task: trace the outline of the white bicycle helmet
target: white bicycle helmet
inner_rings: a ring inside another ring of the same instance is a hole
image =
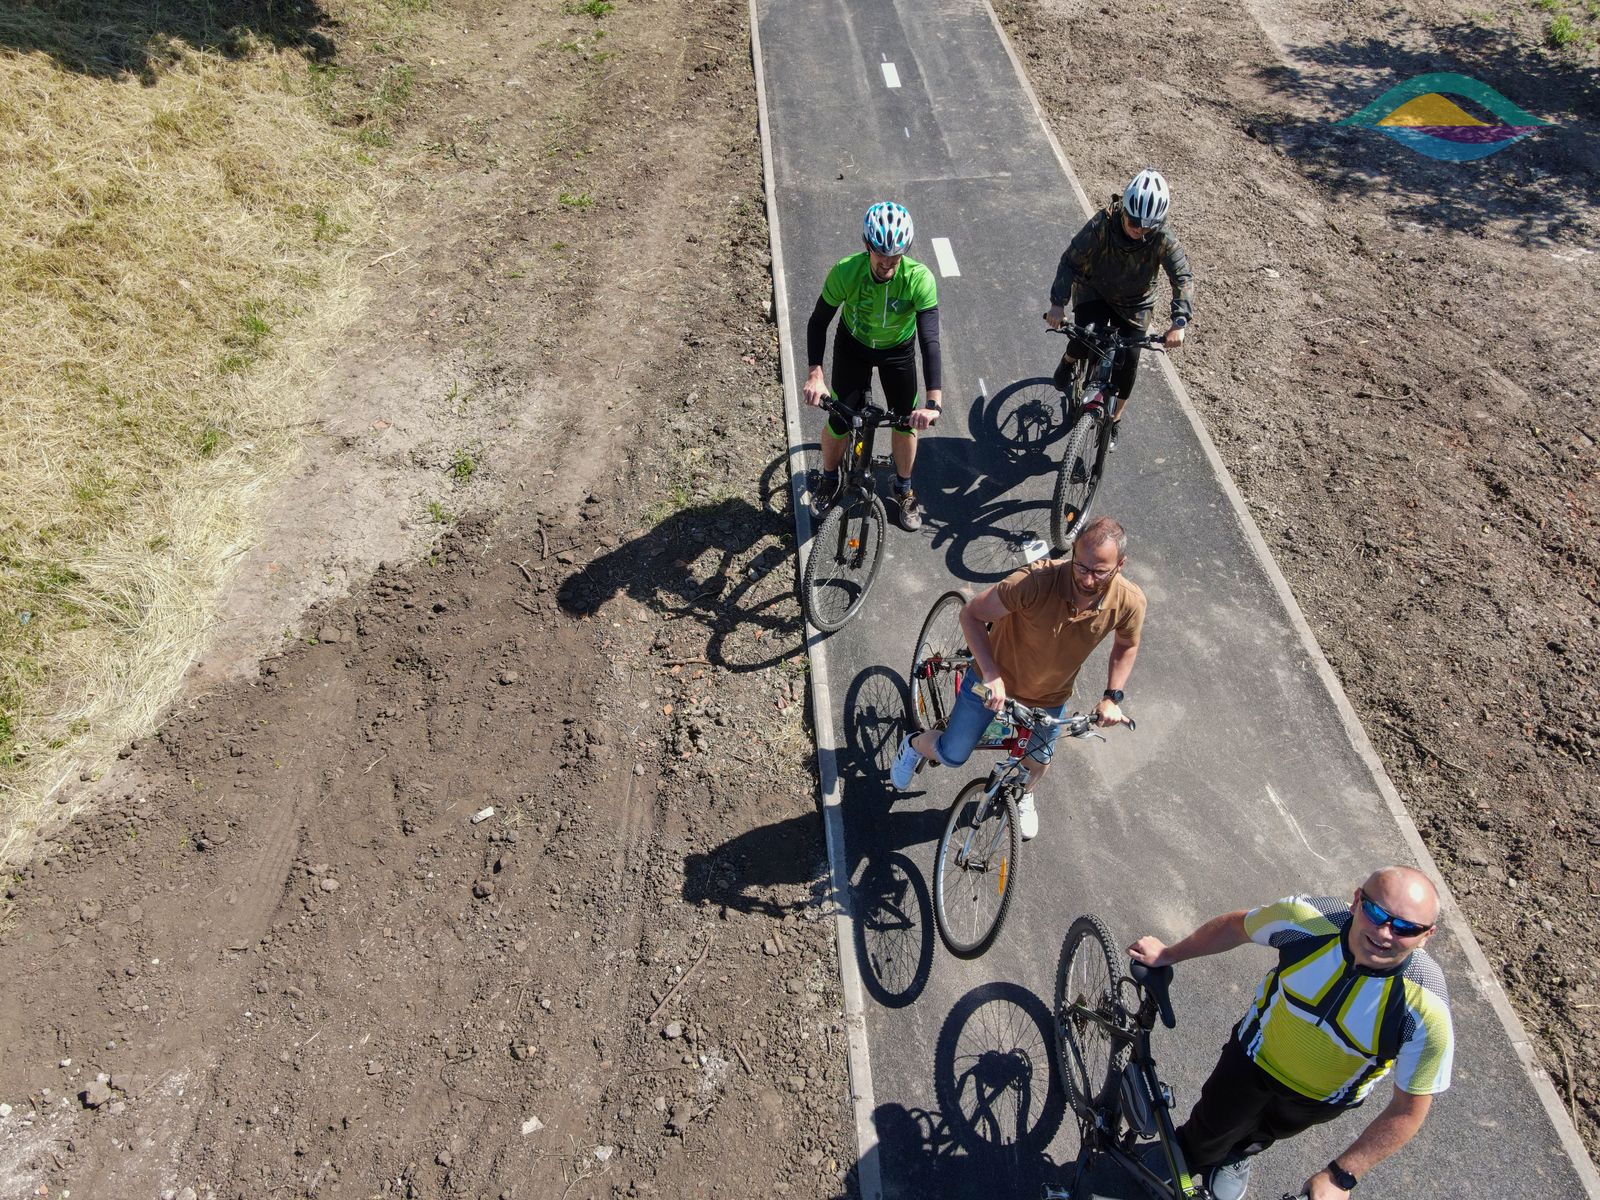
[[[1170,190],[1163,176],[1153,169],[1145,168],[1127,186],[1123,194],[1123,211],[1136,226],[1148,230],[1158,229],[1165,220],[1170,204]]]
[[[863,237],[869,247],[881,255],[902,255],[914,239],[914,225],[909,211],[900,204],[890,201],[882,201],[870,206],[865,215],[863,225]]]

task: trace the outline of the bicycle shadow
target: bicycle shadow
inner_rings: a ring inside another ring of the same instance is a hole
[[[1038,1195],[1044,1181],[1054,1181],[1059,1171],[1048,1150],[1066,1111],[1065,1098],[1056,1075],[1048,1006],[1026,989],[1009,982],[991,982],[970,990],[954,1005],[941,1026],[933,1057],[936,1111],[885,1103],[873,1113],[881,1172],[904,1195],[935,1195],[946,1198]]]
[[[83,75],[114,79],[134,76],[145,86],[155,85],[161,73],[181,59],[179,44],[234,60],[254,55],[257,42],[302,51],[310,62],[331,63],[337,50],[332,35],[339,26],[316,0],[287,5],[266,0],[210,0],[206,3],[84,3],[23,6],[0,14],[0,44],[22,54],[45,53],[63,69]]]
[[[705,656],[709,663],[738,673],[767,669],[800,652],[803,624],[796,594],[792,525],[763,502],[760,508],[739,497],[674,510],[643,534],[580,566],[559,585],[556,600],[564,610],[578,617],[591,614],[623,593],[671,620],[690,619],[705,630]]]
[[[974,404],[969,415],[969,431],[975,443],[1000,451],[1009,466],[1017,467],[1016,480],[1054,471],[1056,463],[1051,456],[1051,449],[1066,436],[1067,428],[1062,397],[1048,376],[1034,376],[1019,379],[998,390],[982,404]]]
[[[850,909],[856,954],[864,985],[871,998],[884,1007],[893,1009],[908,1006],[922,994],[930,977],[934,958],[934,933],[931,900],[926,883],[916,865],[903,854],[892,852],[866,858],[864,868],[851,888]]]

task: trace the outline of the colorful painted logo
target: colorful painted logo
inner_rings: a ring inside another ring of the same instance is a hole
[[[1419,76],[1392,88],[1354,114],[1336,124],[1373,128],[1403,145],[1432,159],[1460,162],[1488,157],[1552,123],[1527,113],[1489,85],[1455,73],[1432,73]],[[1449,98],[1449,93],[1472,102],[1497,119],[1494,123],[1477,118]]]

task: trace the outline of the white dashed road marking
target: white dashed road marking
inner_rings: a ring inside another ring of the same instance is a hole
[[[941,276],[960,276],[960,271],[949,239],[936,237],[931,243]]]
[[[890,62],[882,62],[881,67],[887,87],[895,90],[901,86],[900,79],[895,64]]]

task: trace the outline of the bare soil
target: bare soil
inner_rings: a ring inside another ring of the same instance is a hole
[[[297,642],[179,705],[157,738],[131,748],[98,803],[55,832],[7,888],[0,1017],[0,1193],[111,1196],[833,1196],[849,1190],[854,1157],[833,939],[816,903],[824,888],[783,471],[781,405],[745,5],[627,1],[601,22],[552,2],[456,0],[412,47],[420,114],[399,142],[389,238],[404,253],[372,267],[373,320],[330,378],[331,436],[306,491],[337,494],[389,453],[366,444],[390,397],[462,383],[450,426],[396,421],[405,459],[447,465],[470,440],[488,515],[462,515],[349,590],[305,615]],[[1001,10],[1085,184],[1102,196],[1145,161],[1164,167],[1178,192],[1177,226],[1200,276],[1199,319],[1179,368],[1443,869],[1596,1145],[1595,967],[1597,554],[1596,291],[1584,253],[1595,237],[1595,75],[1472,24],[1446,3],[1404,14],[1361,0],[1328,15],[1285,5],[1013,3]],[[1368,132],[1330,128],[1388,81],[1426,69],[1474,73],[1562,126],[1467,169],[1411,157]],[[364,572],[361,548],[304,547],[284,569]],[[260,585],[229,629],[272,627]],[[204,675],[222,680],[252,642],[243,635]]]
[[[387,243],[374,251],[368,325],[330,371],[309,460],[228,603],[230,621],[186,702],[106,779],[97,801],[43,842],[7,889],[0,1030],[0,1194],[126,1197],[411,1196],[535,1197],[839,1195],[855,1162],[832,929],[817,901],[826,877],[804,693],[784,444],[746,8],[742,3],[625,3],[601,19],[558,3],[474,4],[454,3],[411,44],[419,116],[395,149]],[[497,501],[495,512],[430,526],[418,510],[464,447],[473,455],[471,487],[445,494],[440,508]],[[349,595],[296,615],[296,599],[354,577]],[[280,653],[283,620],[301,631]]]

